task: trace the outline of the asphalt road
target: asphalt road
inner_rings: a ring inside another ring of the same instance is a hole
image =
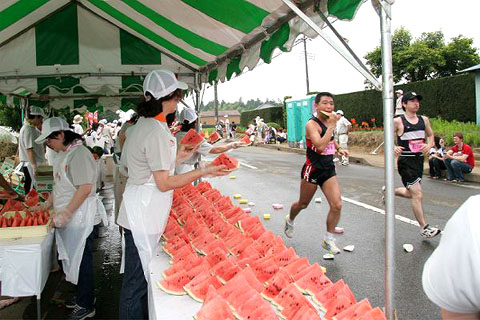
[[[271,213],[271,220],[264,220],[265,227],[282,236],[286,244],[293,247],[299,255],[307,257],[311,263],[318,262],[327,268],[327,274],[333,282],[341,278],[351,287],[358,301],[367,297],[373,306],[384,306],[384,251],[385,247],[384,228],[384,214],[377,212],[383,210],[380,190],[384,182],[384,172],[382,168],[351,164],[352,165],[336,167],[344,200],[340,225],[345,228],[345,234],[337,236],[337,246],[356,245],[353,253],[343,252],[336,256],[334,261],[325,261],[322,257],[326,252],[320,247],[326,230],[325,219],[328,212],[328,205],[320,189],[314,197],[322,197],[324,201],[320,204],[312,202],[297,218],[294,238],[289,240],[283,233],[284,219],[292,203],[297,200],[299,194],[300,172],[305,156],[262,148],[249,147],[232,151],[231,154],[241,162],[240,168],[233,173],[237,179],[225,177],[208,180],[225,195],[241,194],[245,198],[256,203],[251,213],[262,217],[264,213]],[[421,278],[424,263],[439,243],[440,237],[425,241],[419,234],[419,227],[404,221],[415,220],[409,200],[395,198],[395,213],[407,219],[395,220],[395,264],[394,305],[399,319],[440,319],[439,309],[429,301],[422,289]],[[424,209],[428,223],[443,228],[448,220],[458,207],[470,196],[479,193],[480,187],[476,185],[457,185],[425,178],[421,185],[424,191]],[[407,242],[414,246],[413,253],[406,253],[402,247]],[[272,207],[273,202],[284,204],[284,209],[275,211]],[[402,185],[398,173],[395,178],[395,186]]]

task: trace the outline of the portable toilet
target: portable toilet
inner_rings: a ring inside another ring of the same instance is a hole
[[[286,100],[287,122],[287,128],[289,147],[300,147],[300,141],[303,140],[303,147],[306,148],[305,132],[305,128],[306,124],[311,117],[316,113],[314,105],[315,95],[309,95],[305,97],[291,98]]]

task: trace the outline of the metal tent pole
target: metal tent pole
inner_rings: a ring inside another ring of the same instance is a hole
[[[215,121],[214,125],[216,126],[219,121],[218,114],[218,99],[217,82],[215,82],[214,85],[214,107]]]
[[[381,35],[382,69],[382,81],[383,89],[382,93],[383,101],[384,125],[385,157],[385,174],[386,182],[385,207],[386,211],[385,218],[385,272],[384,276],[385,284],[385,312],[387,319],[391,320],[395,318],[394,298],[393,294],[394,284],[394,252],[394,218],[395,214],[394,209],[394,153],[393,120],[393,77],[391,35],[391,0],[380,0]]]

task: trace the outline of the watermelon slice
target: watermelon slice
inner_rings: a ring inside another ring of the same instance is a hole
[[[215,319],[232,320],[236,319],[225,299],[221,298],[222,297],[217,296],[202,306],[202,307],[199,311],[194,317],[197,320],[208,320]]]
[[[192,127],[187,133],[181,140],[179,143],[182,144],[192,146],[196,146],[202,143],[203,139],[201,135],[194,129]]]
[[[233,260],[234,259],[226,259],[222,261],[221,261],[215,265],[212,269],[212,272],[217,275],[217,276],[222,283],[225,283],[231,279],[242,270]]]
[[[14,199],[18,196],[16,194],[12,194],[8,192],[4,191],[3,191],[1,192],[0,193],[0,199]]]
[[[249,135],[245,135],[240,141],[241,142],[248,146],[249,145],[253,142],[250,140],[250,136]]]
[[[318,304],[322,309],[322,310],[326,311],[324,305],[332,298],[337,294],[337,292],[345,286],[343,279],[341,279],[334,284],[326,285],[324,289],[314,295],[313,298],[314,302]]]
[[[239,229],[243,232],[245,233],[253,229],[257,226],[263,224],[258,216],[247,216],[249,217],[243,219],[238,222]]]
[[[357,319],[360,320],[386,320],[385,314],[383,312],[379,307],[377,307],[372,310],[359,318]]]
[[[229,170],[234,170],[238,168],[238,160],[237,160],[231,156],[228,155],[224,153],[222,153],[216,158],[212,161],[212,165],[217,166],[221,165],[225,165],[228,171]]]
[[[199,274],[193,279],[184,286],[184,289],[190,297],[197,301],[203,302],[207,294],[209,286],[213,286],[216,289],[220,288],[222,285],[216,276],[212,276],[210,273],[210,270],[206,270]]]
[[[340,320],[358,319],[359,318],[367,313],[372,310],[372,308],[368,300],[369,299],[364,299],[359,302],[353,305],[334,316],[333,319]]]
[[[318,293],[326,287],[331,284],[330,280],[323,272],[322,268],[318,264],[314,264],[308,273],[302,277],[295,281],[295,284],[299,289],[302,293],[306,293],[312,295]]]
[[[263,282],[263,283],[268,281],[279,271],[279,267],[275,264],[275,262],[273,258],[269,258],[265,260],[260,264],[253,266],[252,267],[253,272],[254,270],[255,275],[259,281]]]
[[[331,113],[324,111],[320,111],[319,115],[324,119],[326,120],[329,119],[329,118],[331,114]]]
[[[218,132],[214,131],[216,132],[214,132],[209,136],[208,141],[211,144],[213,144],[220,140],[221,140],[221,138]]]
[[[262,296],[266,299],[271,301],[272,300],[279,294],[282,289],[286,287],[292,282],[290,278],[286,275],[282,273],[278,272],[272,278],[269,282],[268,284],[262,292]]]
[[[201,264],[204,260],[204,258],[197,256],[192,256],[191,259],[184,260],[173,265],[162,273],[163,277],[166,278],[182,270],[187,270]]]
[[[25,204],[29,207],[33,207],[38,205],[38,194],[35,189],[31,189],[27,195],[25,197]]]
[[[211,189],[212,189],[212,187],[210,183],[206,181],[201,181],[196,187],[199,192],[203,193]]]
[[[293,260],[288,264],[282,268],[281,268],[280,272],[287,276],[291,279],[292,283],[294,280],[294,275],[309,267],[310,265],[307,258],[298,258],[300,259]]]
[[[207,257],[206,258],[210,266],[214,266],[220,262],[226,259],[227,259],[227,252],[222,249],[223,248],[217,247],[207,253]]]
[[[282,307],[281,313],[286,319],[290,319],[293,318],[296,313],[302,308],[309,308],[314,311],[316,311],[316,310],[310,303],[305,296],[298,292],[299,293],[295,293],[297,298],[291,301],[286,305]]]
[[[191,275],[184,270],[183,270],[167,278],[157,282],[160,289],[169,294],[176,295],[185,295],[186,293],[183,287],[185,285],[195,277]]]
[[[254,302],[256,307],[253,312],[249,312],[245,310],[245,306],[242,310],[243,313],[248,313],[248,316],[244,317],[247,319],[251,319],[274,320],[278,319],[277,314],[276,316],[275,312],[272,307],[269,303],[265,301],[261,302],[256,299]]]
[[[244,237],[243,240],[237,243],[232,247],[229,250],[232,255],[238,256],[249,246],[254,243],[254,240],[250,238],[246,237]]]
[[[330,300],[325,304],[325,308],[327,311],[324,317],[324,319],[331,319],[335,316],[348,308],[353,305],[353,304],[349,298],[343,294],[339,294]]]
[[[211,285],[210,285],[207,292],[206,296],[204,300],[204,304],[206,304],[212,300],[217,297],[222,297],[217,293],[217,289]]]
[[[274,256],[274,260],[277,265],[279,268],[283,267],[289,263],[291,261],[298,257],[295,252],[295,250],[291,247],[281,253]]]

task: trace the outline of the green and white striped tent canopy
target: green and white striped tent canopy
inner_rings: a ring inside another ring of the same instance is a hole
[[[260,59],[269,64],[274,49],[289,51],[298,35],[303,34],[312,38],[317,35],[280,0],[67,0],[0,0],[0,92],[8,95],[19,91],[28,93],[29,99],[40,101],[55,108],[103,107],[108,109],[129,108],[140,96],[143,76],[151,70],[165,68],[173,71],[192,88],[199,88],[203,83],[228,80],[234,75],[239,75],[244,68],[253,69]],[[364,0],[295,0],[296,5],[319,25],[324,24],[316,11],[320,10],[326,16],[350,21]]]

